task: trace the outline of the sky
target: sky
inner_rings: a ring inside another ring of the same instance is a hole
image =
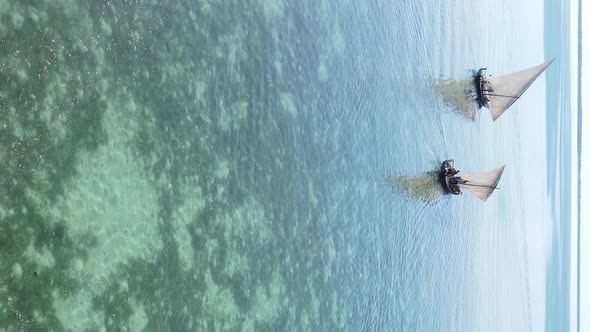
[[[590,225],[588,222],[590,219],[590,204],[588,204],[590,197],[590,113],[583,109],[582,112],[582,134],[581,143],[582,149],[581,158],[580,201],[580,218],[581,222],[579,231],[580,233],[580,281],[580,290],[577,290],[577,285],[572,283],[572,299],[577,302],[576,291],[580,291],[580,325],[578,331],[590,331],[590,286],[582,281],[589,280],[590,274]],[[581,68],[581,96],[590,96],[590,85],[583,82],[590,77],[590,54],[588,51],[590,43],[590,20],[585,19],[581,21],[582,36],[581,40],[582,50],[582,57],[579,59]],[[589,17],[589,13],[590,7],[588,2],[581,1],[582,8],[580,8],[583,17]],[[574,310],[575,306],[572,306],[573,311],[570,316],[572,330],[576,329],[577,312]],[[576,250],[572,252],[572,262],[571,267],[576,270],[577,264],[577,247],[571,247]],[[572,243],[576,244],[578,228],[572,226]],[[577,57],[577,52],[572,52],[572,57]],[[573,270],[572,276],[576,276],[577,271]],[[577,15],[577,11],[571,13]],[[572,36],[578,36],[575,32]]]

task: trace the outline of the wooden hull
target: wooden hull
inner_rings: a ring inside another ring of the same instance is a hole
[[[455,184],[454,186],[451,182],[452,178],[456,178],[455,173],[453,175],[451,171],[455,171],[452,160],[446,160],[442,162],[440,167],[438,179],[444,194],[450,194],[457,195],[461,194],[460,188]]]
[[[487,107],[486,96],[485,98],[484,91],[486,88],[485,84],[486,68],[480,68],[478,71],[474,81],[474,83],[476,87],[477,98],[476,99],[478,106],[478,108]]]

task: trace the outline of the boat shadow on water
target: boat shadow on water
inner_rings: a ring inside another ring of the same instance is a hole
[[[474,83],[475,73],[473,73],[472,78],[459,80],[445,79],[434,79],[432,87],[434,94],[440,98],[445,110],[450,110],[459,115],[471,120],[475,120],[477,116],[478,105],[477,100],[477,96],[472,91],[475,87]]]
[[[433,170],[417,176],[387,176],[386,181],[393,189],[396,193],[430,204],[435,204],[441,198],[444,193],[438,179],[438,171]]]

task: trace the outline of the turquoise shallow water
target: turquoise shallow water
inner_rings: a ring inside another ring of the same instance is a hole
[[[472,68],[495,65],[498,73],[542,60],[542,39],[510,35],[518,19],[497,18],[506,27],[493,36],[478,20],[478,15],[511,4],[507,1],[481,5],[459,1],[437,4],[403,1],[388,4],[378,1],[151,1],[0,1],[0,164],[0,255],[0,321],[6,330],[148,330],[152,331],[227,330],[534,330],[543,312],[544,283],[535,276],[544,269],[547,231],[537,225],[526,209],[540,202],[522,194],[528,183],[517,166],[503,177],[502,190],[484,205],[471,195],[427,203],[391,189],[389,176],[418,176],[437,167],[440,161],[453,156],[462,171],[480,171],[506,164],[536,163],[521,155],[531,138],[520,132],[521,124],[544,126],[520,119],[516,109],[494,125],[485,111],[472,121],[445,102],[437,86],[442,80],[466,80]],[[483,33],[493,45],[528,43],[532,53],[513,63],[499,51],[485,52],[480,37]]]

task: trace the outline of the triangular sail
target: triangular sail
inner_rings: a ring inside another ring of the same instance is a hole
[[[493,91],[485,94],[489,99],[489,107],[494,121],[502,115],[528,88],[536,79],[555,59],[544,63],[518,72],[489,79],[489,83],[487,83],[487,87],[492,89]]]
[[[459,175],[461,179],[466,182],[458,185],[463,189],[468,190],[484,201],[486,201],[496,188],[504,170],[504,166],[486,172],[474,173],[465,173],[461,172]]]

